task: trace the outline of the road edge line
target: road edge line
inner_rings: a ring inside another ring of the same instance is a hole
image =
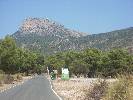
[[[48,79],[50,83],[51,87],[52,90],[59,99],[59,100],[63,100],[57,93],[56,91],[55,93],[55,89],[54,91],[51,81]]]

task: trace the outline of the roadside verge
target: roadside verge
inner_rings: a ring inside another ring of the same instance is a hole
[[[34,78],[31,76],[27,76],[29,77],[23,77],[23,79],[21,81],[17,82],[15,81],[11,84],[3,84],[3,86],[0,86],[0,93],[4,92],[10,89],[20,85],[24,84],[24,82],[29,81],[27,80]]]
[[[45,75],[48,80],[50,84],[50,86],[55,95],[60,99],[58,100],[63,100],[54,89],[53,86],[52,82],[49,76],[47,75]]]

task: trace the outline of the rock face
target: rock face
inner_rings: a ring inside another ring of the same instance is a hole
[[[31,50],[43,53],[54,53],[59,51],[63,51],[73,49],[79,48],[77,46],[76,40],[80,37],[86,36],[86,34],[81,32],[74,31],[64,27],[64,25],[62,25],[54,21],[48,20],[50,19],[36,18],[27,18],[29,19],[25,19],[20,27],[17,32],[15,32],[12,36],[16,41],[19,47],[20,46],[24,48],[27,48]]]
[[[62,25],[54,21],[48,20],[50,19],[36,18],[28,18],[27,20],[26,18],[19,29],[20,33],[27,34],[36,33],[36,34],[45,36],[46,35],[58,35],[62,34],[68,36],[79,37],[85,35],[85,33],[82,33],[72,30],[66,28]]]
[[[64,25],[62,25],[54,21],[48,19],[38,18],[29,18],[24,20],[21,26],[18,30],[18,31],[13,34],[12,36],[16,41],[19,47],[25,48],[38,52],[45,54],[50,54],[62,51],[73,50],[81,50],[87,48],[97,48],[103,50],[108,50],[114,48],[122,48],[133,47],[133,27],[128,28],[126,29],[118,30],[110,32],[97,34],[87,35],[84,33],[75,31],[64,27]]]

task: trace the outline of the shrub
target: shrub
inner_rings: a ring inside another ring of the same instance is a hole
[[[108,100],[133,100],[133,93],[132,95],[133,91],[133,78],[130,76],[119,76],[118,81],[115,81],[117,82],[113,84],[109,87],[108,92],[106,95],[107,96],[103,99]]]
[[[4,77],[5,75],[3,71],[1,69],[0,71],[0,86],[4,85],[3,84]]]
[[[4,82],[6,84],[10,84],[14,81],[14,77],[10,75],[5,75]]]
[[[0,86],[3,86],[3,83],[0,79]]]
[[[0,74],[0,80],[1,82],[4,78],[4,74]]]
[[[94,83],[92,90],[91,88],[88,94],[87,95],[87,100],[101,100],[102,97],[106,94],[106,90],[108,85],[106,81],[104,80],[100,80],[96,83]]]
[[[18,80],[22,80],[22,74],[17,74],[17,78]]]
[[[14,79],[14,81],[18,81],[22,80],[22,74],[19,73],[17,74],[12,75]]]

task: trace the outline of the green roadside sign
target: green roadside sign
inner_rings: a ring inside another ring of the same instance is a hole
[[[68,68],[62,68],[62,72],[61,79],[64,80],[69,80],[69,72]]]

